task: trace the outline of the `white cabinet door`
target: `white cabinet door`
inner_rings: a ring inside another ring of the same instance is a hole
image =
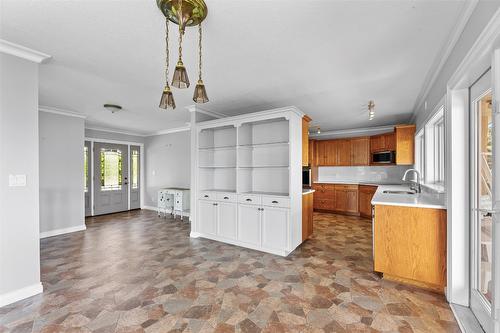
[[[246,205],[240,204],[238,211],[238,240],[250,244],[260,246],[261,244],[261,225],[260,227],[261,219],[261,215],[260,206],[250,205]]]
[[[289,209],[273,207],[263,207],[262,214],[262,246],[265,248],[283,250],[288,247],[287,234],[288,236],[289,214]]]
[[[237,203],[231,203],[219,202],[217,208],[218,206],[218,215],[217,213],[218,221],[218,235],[222,237],[234,240],[238,239],[237,238]]]
[[[207,234],[216,235],[217,230],[216,223],[216,208],[215,203],[211,201],[200,200],[198,205],[199,209],[198,211],[199,219],[198,219],[200,231]]]

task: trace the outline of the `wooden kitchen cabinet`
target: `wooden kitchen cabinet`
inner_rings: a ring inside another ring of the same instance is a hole
[[[395,127],[396,161],[396,165],[414,165],[414,142],[416,127],[415,125],[399,125]]]
[[[351,143],[349,139],[344,139],[340,140],[334,140],[336,141],[337,149],[336,153],[337,163],[336,165],[341,166],[347,166],[351,165]]]
[[[392,151],[396,150],[396,142],[395,135],[394,131],[389,133],[385,133],[373,136],[370,137],[370,150],[373,154],[373,152],[386,151]]]
[[[359,202],[359,207],[358,209],[361,217],[372,218],[372,208],[371,201],[377,189],[377,186],[360,185],[359,188],[358,192]]]
[[[351,158],[350,165],[355,166],[368,166],[370,163],[370,137],[362,137],[358,138],[354,138],[350,140],[351,148]]]
[[[310,165],[311,162],[309,158],[309,123],[312,119],[306,115],[302,118],[302,166],[306,166]]]
[[[380,205],[375,205],[375,212],[373,229],[374,235],[374,270],[383,274],[385,279],[414,285],[443,293],[446,285],[446,279],[447,215],[446,210],[442,209]]]
[[[358,214],[358,185],[335,185],[335,211],[346,213],[354,214]]]
[[[322,140],[317,142],[316,146],[317,150],[317,166],[338,166],[337,161],[338,147],[337,140]]]
[[[313,197],[313,206],[315,210],[334,211],[335,207],[335,185],[331,184],[318,184],[316,183],[312,186],[315,191]]]
[[[313,235],[313,209],[314,193],[310,192],[312,193],[303,194],[302,199],[302,241],[304,241]]]

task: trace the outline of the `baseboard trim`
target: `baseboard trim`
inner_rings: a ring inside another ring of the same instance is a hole
[[[83,225],[66,228],[63,228],[49,231],[41,232],[40,234],[40,238],[46,238],[64,234],[80,231],[86,230],[86,226],[84,223]]]
[[[143,206],[141,209],[156,211],[157,211],[157,207],[149,206]]]
[[[43,292],[43,286],[41,282],[39,282],[32,285],[0,295],[0,307],[2,307],[16,302],[35,295],[39,294]]]

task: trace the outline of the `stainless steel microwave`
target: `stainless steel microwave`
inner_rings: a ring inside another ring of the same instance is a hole
[[[372,163],[379,164],[377,163],[384,164],[392,164],[396,162],[396,152],[394,151],[382,151],[380,152],[373,152],[372,155]]]

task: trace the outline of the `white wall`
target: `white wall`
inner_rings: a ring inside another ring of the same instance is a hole
[[[191,152],[190,143],[190,131],[183,131],[183,132],[147,137],[145,141],[145,179],[146,189],[144,201],[144,206],[156,206],[157,198],[157,189],[164,187],[190,187],[190,172],[191,168],[190,163],[190,156]]]
[[[40,230],[42,237],[69,231],[81,230],[85,229],[84,214],[84,175],[83,156],[84,134],[84,119],[44,112],[40,112],[39,116],[40,162]]]
[[[145,141],[145,137],[141,136],[126,134],[110,132],[100,130],[96,130],[85,128],[85,137],[88,138],[107,140],[123,141],[127,142],[144,143]]]
[[[0,306],[1,306],[43,291],[40,281],[39,224],[39,163],[38,147],[39,143],[38,134],[38,64],[9,55],[0,53],[0,202]],[[9,175],[26,175],[26,186],[16,187],[9,187]]]
[[[397,184],[402,183],[402,177],[405,171],[412,166],[353,166],[349,167],[318,167],[318,182],[324,181],[325,182],[332,182],[336,181],[343,182],[367,182],[374,181],[382,183],[390,183]]]
[[[479,35],[483,30],[494,14],[496,10],[500,7],[500,1],[479,1],[455,46],[440,72],[436,80],[432,86],[425,100],[427,101],[427,110],[425,110],[423,104],[420,109],[415,111],[416,117],[417,131],[421,128],[426,121],[430,117],[432,112],[437,105],[446,93],[447,89],[447,84],[453,74],[466,55],[469,51]]]

